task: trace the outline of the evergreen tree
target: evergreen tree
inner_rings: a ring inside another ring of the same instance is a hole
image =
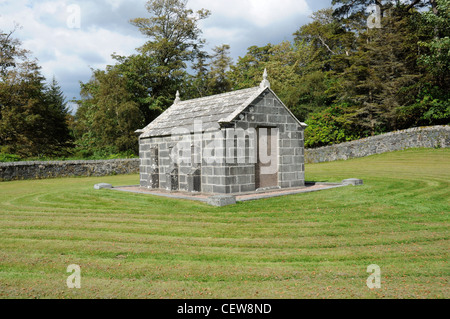
[[[71,147],[72,138],[68,123],[69,111],[65,97],[58,83],[54,77],[51,82],[44,91],[44,100],[48,110],[45,119],[47,123],[47,134],[51,137],[50,145],[56,148],[56,154],[58,151],[63,152],[65,148]]]
[[[0,64],[0,152],[5,153],[16,154],[22,157],[36,157],[61,155],[65,153],[69,136],[68,126],[65,117],[66,113],[65,104],[61,99],[61,92],[54,81],[48,90],[45,86],[45,80],[36,61],[29,58],[29,52],[20,48],[20,41],[12,37],[13,32],[7,33],[0,32],[0,55],[1,59]]]
[[[211,61],[211,69],[209,73],[209,86],[209,93],[216,94],[228,92],[231,90],[232,84],[228,74],[232,65],[232,59],[230,56],[230,46],[225,44],[220,46],[216,46],[213,50],[212,60]]]
[[[399,109],[399,113],[401,118],[403,127],[407,127],[423,125],[444,124],[450,124],[450,92],[448,89],[448,83],[450,83],[450,0],[437,0],[432,2],[432,5],[427,12],[421,14],[417,14],[416,22],[420,33],[418,65],[424,68],[422,80],[418,89],[418,93],[415,102],[409,105],[406,105]]]
[[[208,61],[211,57],[205,52],[200,52],[197,56],[196,61],[191,68],[196,72],[191,78],[191,82],[188,86],[192,89],[186,91],[186,96],[189,98],[194,98],[203,97],[209,95],[210,90],[209,89],[209,69],[210,63],[209,65]]]

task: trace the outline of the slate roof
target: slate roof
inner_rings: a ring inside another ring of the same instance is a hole
[[[174,104],[146,127],[142,130],[136,132],[141,133],[140,138],[144,138],[173,135],[173,129],[186,129],[193,133],[195,120],[202,120],[202,131],[214,128],[218,128],[220,123],[230,123],[256,99],[267,89],[274,94],[268,86],[262,84],[261,86],[237,91],[184,101],[180,101],[177,94],[177,99]],[[295,118],[295,116],[286,108],[291,115]],[[306,125],[297,120],[300,125]]]
[[[223,122],[229,116],[239,109],[243,110],[250,104],[265,90],[258,87],[248,89],[240,90],[222,94],[179,102],[174,104],[146,127],[143,129],[143,133],[140,137],[142,138],[171,135],[174,128],[185,128],[192,132],[194,128],[193,125],[195,120],[202,120],[202,129],[206,130],[210,128],[217,128],[219,122]]]

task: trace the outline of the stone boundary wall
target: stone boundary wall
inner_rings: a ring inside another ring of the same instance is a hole
[[[386,134],[370,137],[364,139],[313,149],[305,149],[305,163],[316,163],[334,161],[362,157],[389,152],[403,150],[411,148],[445,148],[450,147],[450,126],[437,126],[413,128],[401,131],[391,132]]]
[[[412,148],[445,148],[450,147],[450,126],[435,126],[431,127],[422,127],[399,131],[345,143],[313,149],[309,149],[305,150],[305,159],[306,163],[315,163],[340,160],[344,160]],[[102,176],[128,174],[138,174],[140,170],[139,167],[140,163],[140,159],[120,159],[116,160],[84,161],[60,161],[38,162],[16,162],[0,163],[0,181],[39,179],[82,176]]]
[[[138,174],[140,161],[137,159],[118,159],[115,160],[81,161],[65,161],[33,162],[20,162],[0,163],[0,181],[24,180],[68,177],[85,176],[102,176],[128,174]]]

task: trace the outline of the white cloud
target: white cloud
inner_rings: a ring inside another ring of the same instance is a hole
[[[212,13],[211,17],[205,20],[201,21],[201,28],[203,31],[203,37],[207,40],[210,47],[220,45],[224,43],[231,45],[231,52],[233,57],[244,56],[247,48],[253,45],[261,46],[270,43],[276,43],[286,40],[290,40],[291,36],[303,23],[307,21],[308,17],[312,12],[308,5],[307,0],[230,0],[226,1],[218,0],[191,0],[187,5],[195,10],[203,8],[209,9]]]
[[[122,55],[132,54],[136,48],[142,45],[146,40],[137,29],[128,23],[131,18],[149,16],[144,7],[147,0],[0,0],[0,30],[7,31],[13,27],[14,20],[23,27],[14,35],[23,42],[23,46],[32,51],[32,55],[38,58],[43,73],[49,80],[54,74],[69,98],[79,95],[79,81],[87,82],[91,75],[90,67],[101,68],[112,63],[111,54],[115,52]],[[262,45],[279,41],[292,34],[307,18],[311,11],[305,0],[190,0],[188,6],[196,10],[206,8],[212,11],[212,16],[201,23],[203,35],[211,47],[225,43],[231,45],[233,56],[244,55],[246,48],[252,45]],[[67,10],[70,5],[79,5],[81,17],[81,28],[70,28],[68,22],[70,15],[74,13]]]
[[[223,44],[224,43],[228,44],[231,42],[244,40],[246,38],[241,29],[239,28],[226,28],[226,29],[218,27],[206,27],[203,31],[203,37],[206,39],[221,39]]]
[[[190,0],[189,5],[197,9],[204,8],[211,10],[213,15],[219,15],[233,19],[240,19],[248,22],[258,27],[266,27],[281,22],[294,16],[303,15],[308,16],[311,12],[306,0],[230,0],[224,1]]]
[[[86,2],[84,7],[83,1],[57,1],[53,0],[39,1],[14,0],[0,2],[0,30],[7,31],[12,30],[15,21],[22,27],[13,35],[22,41],[22,46],[32,52],[32,56],[38,59],[44,76],[49,80],[54,76],[60,83],[68,98],[78,96],[79,90],[78,81],[87,82],[92,74],[90,68],[103,68],[108,64],[113,64],[111,54],[115,52],[122,55],[132,54],[136,48],[143,44],[145,40],[139,33],[129,34],[90,23],[83,23],[83,18],[91,11],[92,1]],[[79,3],[81,16],[81,28],[69,28],[68,19],[73,12],[66,10],[75,3]],[[111,8],[105,7],[110,11],[116,9],[120,4],[121,0],[106,0]],[[100,12],[109,12],[100,7],[95,9]],[[125,30],[129,20],[124,17]]]
[[[113,10],[115,10],[119,8],[122,3],[124,3],[124,1],[122,0],[106,0],[107,3],[112,6]]]

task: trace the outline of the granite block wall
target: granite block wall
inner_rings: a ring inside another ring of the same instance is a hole
[[[173,190],[192,191],[192,182],[190,174],[197,169],[201,171],[201,192],[221,194],[240,193],[255,191],[257,187],[256,178],[256,155],[257,143],[256,134],[257,128],[264,127],[277,130],[278,148],[276,155],[276,170],[278,174],[278,186],[282,188],[304,186],[304,129],[283,106],[281,102],[270,92],[265,92],[244,110],[228,127],[220,128],[216,131],[204,133],[202,137],[201,158],[201,165],[195,165],[181,161],[178,166],[178,179],[178,188],[173,188],[172,182],[169,171],[173,171],[174,165],[169,155],[180,140],[187,139],[187,148],[196,141],[195,135],[188,135],[177,137],[173,136],[146,138],[140,140],[141,176],[140,185],[145,187]],[[152,149],[158,149],[158,159],[152,160]],[[155,177],[156,169],[155,163],[159,163],[159,178]],[[230,140],[235,141],[234,149],[227,144]],[[245,132],[243,137],[237,138],[239,132]],[[155,178],[159,180],[159,184],[156,188],[154,182]],[[233,153],[230,162],[229,153]],[[229,139],[230,133],[234,136]],[[186,149],[186,145],[182,148]]]
[[[67,177],[90,176],[104,176],[111,175],[134,174],[139,173],[139,159],[119,159],[117,160],[83,161],[63,161],[41,162],[22,162],[0,163],[0,181],[25,180]]]
[[[313,149],[305,149],[305,159],[306,163],[316,163],[340,160],[344,160],[395,151],[403,150],[413,148],[445,148],[450,147],[450,126],[441,126],[421,127],[398,131],[354,141]]]

